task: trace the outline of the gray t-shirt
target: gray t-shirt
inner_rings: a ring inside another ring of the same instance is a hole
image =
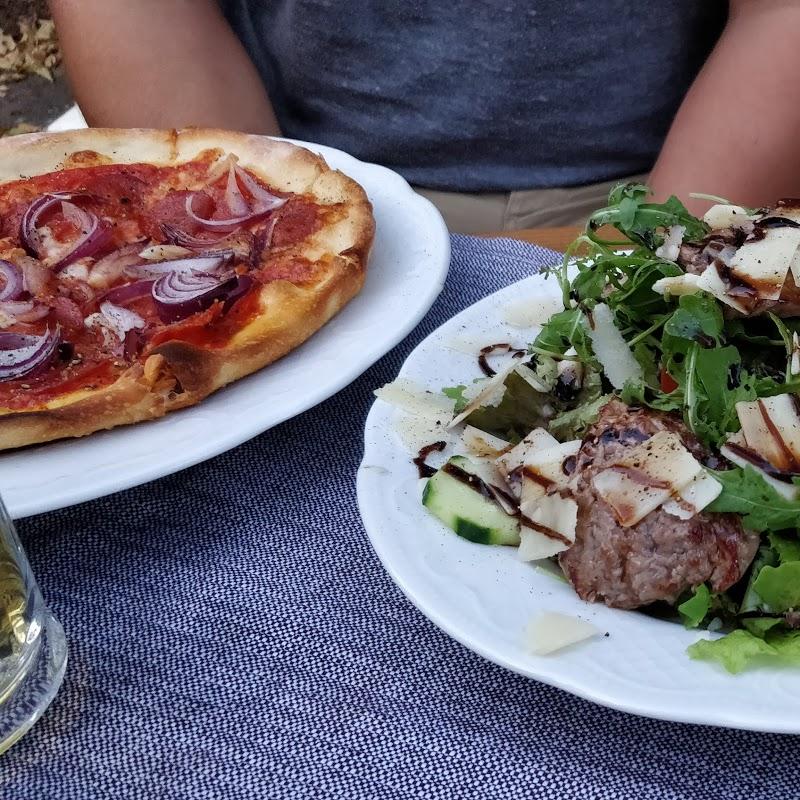
[[[501,191],[587,184],[647,171],[652,165],[679,104],[719,34],[727,12],[727,2],[714,0],[435,0],[220,0],[223,10],[259,69],[285,135],[338,147],[358,157],[390,166],[416,185],[453,191]]]

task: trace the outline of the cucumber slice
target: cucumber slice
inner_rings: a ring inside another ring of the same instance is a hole
[[[473,542],[484,544],[518,546],[520,541],[519,519],[506,513],[494,500],[488,498],[464,479],[464,474],[475,475],[478,467],[468,459],[461,456],[454,456],[428,480],[423,493],[423,504],[432,513],[460,536]],[[448,471],[449,464],[456,469]]]

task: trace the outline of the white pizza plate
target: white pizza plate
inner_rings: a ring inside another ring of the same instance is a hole
[[[384,167],[362,162],[334,148],[296,142],[322,155],[331,166],[341,170],[363,185],[374,207],[376,234],[364,288],[360,294],[304,345],[274,364],[214,394],[195,407],[168,415],[159,420],[103,432],[78,440],[67,440],[0,455],[0,490],[13,518],[19,518],[106,495],[177,471],[224,452],[327,399],[356,378],[409,333],[428,310],[442,289],[449,265],[450,245],[446,226],[433,204],[416,194],[402,177]],[[53,128],[79,127],[81,118],[73,113],[75,125],[60,123]]]
[[[709,633],[686,631],[682,626],[635,613],[582,602],[569,585],[531,563],[520,562],[514,548],[477,545],[460,538],[427,513],[420,503],[422,484],[409,452],[398,435],[398,422],[405,414],[382,400],[376,400],[366,421],[364,458],[358,474],[358,498],[362,518],[373,545],[388,572],[411,601],[440,628],[467,647],[501,666],[609,707],[659,719],[774,732],[800,733],[800,670],[758,668],[733,677],[715,665],[688,659],[686,647]],[[536,275],[508,287],[463,311],[425,339],[411,354],[399,373],[433,391],[481,377],[475,356],[451,348],[454,341],[468,333],[478,345],[505,342],[523,346],[535,337],[536,328],[514,328],[504,321],[507,307],[529,298],[532,303],[558,302],[556,282]],[[599,636],[548,656],[534,656],[525,642],[525,628],[538,612],[557,611],[589,621],[601,630]]]

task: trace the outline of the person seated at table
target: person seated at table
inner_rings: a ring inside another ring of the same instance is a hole
[[[211,126],[292,137],[332,146],[398,171],[440,208],[452,230],[466,232],[576,224],[604,202],[610,187],[622,180],[647,179],[659,199],[677,193],[698,213],[704,204],[687,199],[690,191],[709,192],[755,206],[800,193],[800,150],[794,141],[800,125],[800,4],[794,0],[662,0],[658,4],[602,0],[479,0],[455,2],[436,0],[364,0],[353,3],[309,0],[50,0],[75,97],[91,126]]]

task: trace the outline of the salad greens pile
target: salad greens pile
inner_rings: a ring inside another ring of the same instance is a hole
[[[771,314],[746,318],[725,313],[726,307],[709,294],[661,295],[652,288],[657,280],[685,274],[680,265],[657,254],[672,226],[682,226],[684,242],[699,242],[710,232],[706,223],[692,216],[675,196],[664,203],[648,202],[648,188],[631,183],[614,188],[605,207],[592,215],[584,233],[570,246],[560,267],[553,269],[560,284],[564,308],[547,322],[529,348],[531,366],[540,382],[552,389],[560,361],[578,362],[583,372],[582,388],[572,396],[555,397],[546,429],[562,441],[582,436],[612,395],[629,404],[681,415],[686,425],[712,453],[717,453],[728,437],[741,428],[735,404],[786,393],[800,393],[800,377],[791,375],[792,334],[800,331],[800,319],[781,319]],[[722,485],[722,492],[705,511],[739,513],[744,527],[762,535],[762,545],[755,562],[740,582],[719,596],[703,584],[676,606],[685,625],[727,632],[727,636],[700,641],[690,647],[691,657],[716,660],[731,672],[739,672],[755,659],[800,664],[800,631],[790,626],[800,621],[800,501],[783,498],[752,466],[736,467],[719,458],[719,468],[710,472]],[[640,376],[615,389],[609,382],[593,350],[590,332],[592,311],[599,302],[609,306],[615,324],[640,368]],[[518,442],[540,418],[534,389],[519,378],[497,407],[482,409],[483,419],[471,414],[469,424]],[[611,224],[621,236],[614,239],[602,238],[600,228]],[[447,391],[464,408],[463,386]],[[800,474],[792,479],[800,487]]]

